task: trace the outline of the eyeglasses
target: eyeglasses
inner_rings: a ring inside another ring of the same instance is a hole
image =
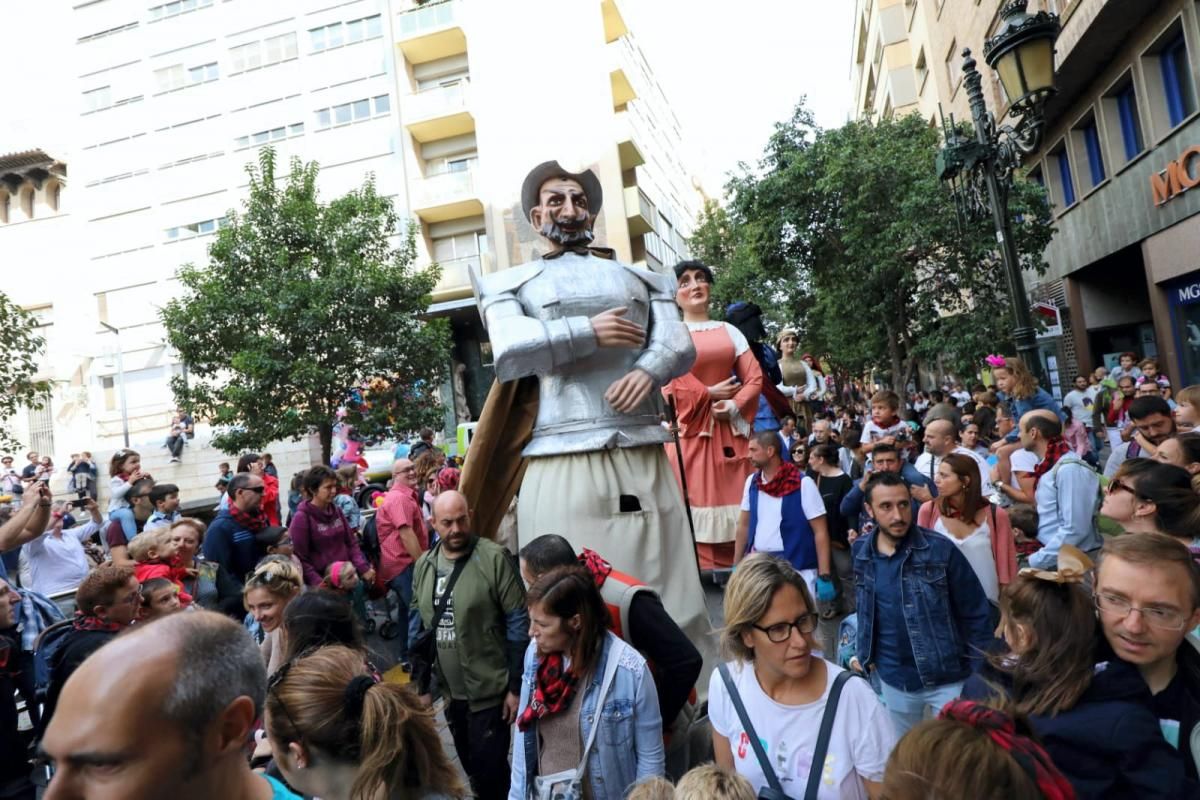
[[[782,643],[790,639],[792,627],[802,635],[811,633],[816,629],[818,621],[817,615],[810,613],[802,615],[792,622],[782,622],[765,627],[754,624],[754,628],[763,632],[772,643]]]
[[[282,710],[289,727],[297,738],[302,738],[300,729],[295,723],[286,705],[276,691],[278,687],[286,677],[295,661],[308,653],[304,653],[295,659],[289,660],[280,666],[268,679],[266,690],[267,695],[273,695],[278,707]]]
[[[1098,610],[1124,619],[1133,611],[1139,612],[1144,620],[1149,626],[1165,630],[1178,631],[1187,627],[1190,614],[1179,610],[1163,608],[1149,607],[1142,608],[1134,606],[1126,599],[1106,593],[1096,593],[1095,598],[1095,605]]]

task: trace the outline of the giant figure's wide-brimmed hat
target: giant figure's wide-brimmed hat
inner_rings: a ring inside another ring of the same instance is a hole
[[[525,218],[528,221],[532,209],[538,205],[541,186],[548,180],[556,178],[566,178],[574,180],[580,184],[587,198],[589,214],[594,217],[598,214],[602,206],[603,194],[600,182],[595,173],[589,169],[579,173],[573,173],[565,169],[556,161],[547,161],[533,168],[524,180],[521,193],[522,207]]]

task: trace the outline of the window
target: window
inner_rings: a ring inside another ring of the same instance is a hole
[[[10,219],[11,207],[11,196],[6,192],[0,195],[0,223],[8,223]]]
[[[1173,129],[1195,110],[1195,105],[1187,50],[1183,34],[1181,32],[1164,47],[1159,58],[1166,105],[1170,125]]]
[[[149,8],[149,14],[151,21],[168,18],[200,8],[211,6],[214,0],[175,0],[177,1],[155,6]]]
[[[271,141],[277,141],[293,136],[302,135],[304,131],[304,123],[294,123],[287,126],[281,126],[235,138],[235,145],[240,148],[265,144]]]
[[[54,419],[51,406],[51,398],[47,398],[40,409],[31,408],[27,409],[30,448],[40,453],[54,453]]]
[[[955,39],[951,44],[945,59],[948,79],[948,85],[951,92],[951,97],[955,94],[962,80],[961,63],[957,50],[957,43]]]
[[[189,68],[188,73],[189,82],[193,84],[197,83],[218,80],[218,66],[216,62],[207,64],[195,67]]]
[[[1042,171],[1040,167],[1034,167],[1028,172],[1027,177],[1028,180],[1044,188],[1045,186],[1045,182]]]
[[[1091,180],[1091,185],[1096,186],[1105,180],[1106,176],[1098,131],[1093,118],[1080,129],[1085,147]]]
[[[20,198],[21,207],[23,212],[28,219],[32,219],[35,214],[35,191],[31,186],[21,191]]]
[[[1120,126],[1121,137],[1126,161],[1131,160],[1144,150],[1144,142],[1141,129],[1141,124],[1137,106],[1137,98],[1133,82],[1131,79],[1124,88],[1118,90],[1115,97]]]
[[[173,241],[192,238],[212,233],[228,224],[226,217],[205,220],[169,228],[165,231],[168,241]]]
[[[351,44],[382,35],[382,20],[380,14],[370,17],[335,23],[310,30],[310,42],[312,51],[317,52],[342,46],[344,44]]]
[[[126,31],[134,29],[140,24],[136,21],[83,36],[77,39],[77,43],[81,44],[110,36]]]
[[[388,113],[390,109],[390,101],[388,95],[383,95],[372,98],[365,98],[336,106],[315,110],[317,129],[324,129],[334,125],[339,125],[368,119]],[[374,110],[372,113],[372,103],[374,103]]]
[[[914,67],[917,88],[918,94],[922,94],[929,71],[923,46],[920,51]]]
[[[289,33],[230,48],[231,66],[231,74],[267,66],[298,57],[296,33]]]
[[[83,99],[84,113],[101,110],[112,106],[112,99],[111,86],[105,86],[83,92]]]
[[[1055,196],[1060,201],[1063,209],[1070,207],[1076,202],[1076,197],[1072,171],[1068,150],[1064,143],[1060,143],[1056,149],[1050,153],[1049,159],[1051,163],[1053,184],[1052,188]]]

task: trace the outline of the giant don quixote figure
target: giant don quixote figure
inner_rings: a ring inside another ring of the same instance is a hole
[[[689,371],[695,357],[692,340],[675,303],[674,278],[616,262],[613,251],[592,246],[593,226],[602,202],[601,184],[592,170],[572,174],[553,161],[534,167],[522,185],[522,208],[532,227],[554,247],[545,256],[507,270],[472,278],[480,314],[490,336],[496,377],[468,455],[462,488],[475,509],[476,530],[490,534],[519,486],[517,533],[522,544],[548,532],[565,536],[578,551],[586,546],[602,554],[616,569],[634,575],[659,592],[666,608],[710,660],[714,651],[682,495],[663,448],[670,435],[661,423],[661,386]]]

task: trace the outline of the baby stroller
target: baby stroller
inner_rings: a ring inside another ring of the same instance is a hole
[[[376,631],[376,621],[372,612],[375,601],[383,600],[384,622],[378,626],[378,632],[381,638],[388,640],[396,638],[403,628],[393,619],[393,608],[392,593],[382,579],[380,570],[381,552],[375,514],[372,510],[364,513],[365,520],[362,531],[360,545],[362,552],[376,572],[374,583],[366,588],[366,600],[370,601],[371,608],[364,608],[364,630],[368,635]]]

